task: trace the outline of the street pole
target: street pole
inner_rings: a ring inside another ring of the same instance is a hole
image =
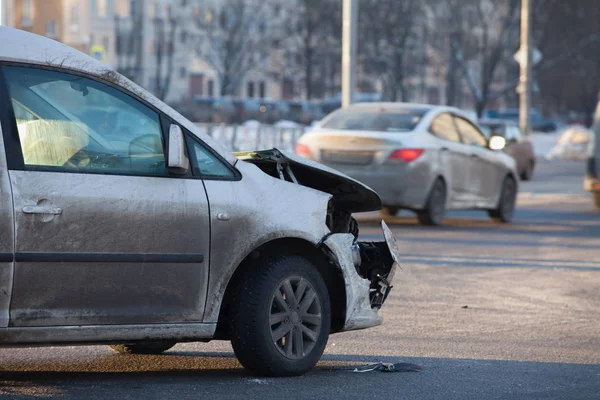
[[[356,50],[357,28],[358,0],[343,0],[343,6],[342,59],[342,107],[346,107],[352,103],[354,97],[355,83]]]
[[[520,50],[524,56],[520,64],[519,95],[519,125],[522,132],[526,135],[531,135],[530,124],[531,94],[531,49],[530,44],[531,2],[534,0],[521,0],[521,46]]]
[[[0,26],[6,26],[7,24],[7,13],[6,4],[7,0],[0,0]]]

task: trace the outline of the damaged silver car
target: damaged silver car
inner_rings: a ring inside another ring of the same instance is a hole
[[[275,149],[233,155],[183,117],[144,90],[93,59],[59,43],[24,32],[0,27],[0,183],[0,346],[107,344],[120,353],[158,354],[180,342],[230,340],[241,364],[255,374],[278,376],[300,375],[310,370],[321,357],[330,333],[373,327],[383,322],[377,312],[387,298],[399,259],[394,237],[382,221],[385,242],[360,242],[352,213],[380,209],[382,200],[371,189],[337,171]]]

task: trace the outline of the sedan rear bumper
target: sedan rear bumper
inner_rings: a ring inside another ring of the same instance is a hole
[[[425,204],[430,188],[435,177],[431,172],[431,168],[425,160],[407,164],[372,165],[359,167],[335,164],[325,164],[330,167],[336,169],[345,174],[368,186],[376,192],[380,197],[384,206],[390,206],[412,209],[422,209]]]

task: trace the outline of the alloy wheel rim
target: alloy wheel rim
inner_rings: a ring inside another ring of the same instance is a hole
[[[300,359],[311,352],[315,346],[321,332],[322,322],[320,299],[315,289],[309,281],[301,277],[294,276],[284,279],[278,286],[271,298],[269,322],[271,337],[276,348],[282,355],[290,359]]]

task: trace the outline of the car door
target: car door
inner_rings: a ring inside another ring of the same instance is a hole
[[[4,75],[11,111],[11,120],[3,119],[4,134],[10,181],[13,193],[15,228],[15,263],[10,312],[10,326],[48,326],[169,323],[201,321],[205,304],[208,275],[209,239],[209,207],[202,180],[188,175],[175,175],[166,168],[163,132],[166,128],[158,111],[110,85],[82,75],[35,67],[4,66],[0,70],[0,81]],[[115,107],[137,123],[128,129],[116,130],[110,118]],[[87,118],[87,108],[107,111],[105,118]],[[27,111],[15,114],[16,108]]]
[[[494,199],[500,189],[501,182],[499,166],[496,165],[495,154],[487,148],[487,140],[485,136],[475,125],[465,118],[456,115],[454,118],[462,139],[463,145],[469,148],[468,152],[469,156],[466,162],[468,166],[468,190],[472,198],[475,202],[474,206],[479,207],[486,206],[491,199]]]
[[[9,314],[14,268],[14,226],[13,213],[12,194],[8,172],[6,154],[4,148],[4,142],[1,135],[5,126],[4,119],[10,115],[9,102],[4,95],[3,97],[2,82],[0,78],[0,328],[7,327],[9,323]]]
[[[439,159],[442,170],[447,182],[449,191],[448,196],[449,204],[447,204],[447,208],[459,208],[467,206],[470,200],[469,196],[468,171],[466,167],[469,154],[461,143],[460,136],[450,113],[442,113],[433,119],[429,129],[432,134],[438,138],[438,147]]]

